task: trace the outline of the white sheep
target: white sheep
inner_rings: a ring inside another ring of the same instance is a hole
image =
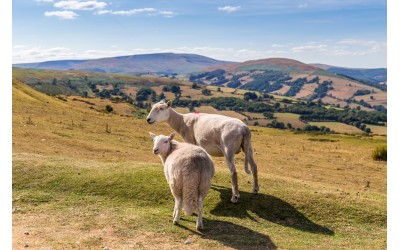
[[[259,190],[258,182],[257,167],[253,155],[253,150],[251,142],[251,132],[247,125],[238,119],[216,114],[208,114],[204,113],[198,114],[181,114],[172,109],[170,101],[166,102],[163,100],[154,104],[147,118],[149,125],[159,121],[165,121],[172,128],[181,135],[185,142],[200,146],[206,150],[206,152],[212,156],[224,156],[227,164],[229,168],[232,181],[232,196],[231,201],[234,203],[238,202],[239,197],[238,180],[236,169],[234,161],[234,156],[242,150],[245,155],[245,170],[247,174],[253,173],[253,193],[257,194]],[[248,167],[249,162],[251,166],[251,173]]]
[[[198,216],[196,224],[197,231],[203,229],[202,216],[203,202],[209,190],[211,184],[211,180],[214,175],[214,165],[212,159],[205,150],[198,146],[187,143],[183,143],[173,140],[175,133],[171,133],[170,136],[156,135],[150,132],[149,134],[153,139],[153,153],[159,155],[164,166],[164,172],[171,191],[175,199],[175,203],[173,215],[173,223],[178,225],[180,218],[180,211],[182,207],[182,200],[184,209],[186,215],[192,215],[198,205]]]

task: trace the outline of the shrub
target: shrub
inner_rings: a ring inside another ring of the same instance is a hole
[[[385,145],[381,145],[383,146],[378,146],[374,151],[372,155],[373,160],[382,161],[387,161],[387,146]]]
[[[110,105],[106,105],[105,110],[108,112],[112,112],[113,110],[112,106]]]

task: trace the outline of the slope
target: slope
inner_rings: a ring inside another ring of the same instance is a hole
[[[13,248],[53,249],[79,248],[88,249],[110,248],[115,249],[156,248],[237,249],[308,249],[312,248],[327,249],[337,248],[378,249],[384,248],[386,244],[386,178],[385,163],[371,161],[370,154],[376,146],[385,142],[384,138],[358,137],[338,135],[314,136],[264,128],[252,128],[252,139],[255,150],[255,159],[259,166],[260,194],[256,196],[249,193],[251,189],[251,177],[244,174],[242,169],[243,155],[239,154],[237,159],[241,198],[241,203],[233,205],[229,203],[230,192],[229,173],[223,159],[215,157],[216,173],[211,190],[205,201],[204,214],[204,232],[194,232],[195,217],[183,216],[181,227],[172,225],[171,215],[173,204],[159,159],[151,153],[151,139],[147,135],[148,131],[165,134],[172,130],[164,124],[148,125],[144,120],[116,114],[108,114],[72,105],[70,100],[64,101],[38,92],[14,79],[13,89]],[[111,131],[106,131],[106,123]]]

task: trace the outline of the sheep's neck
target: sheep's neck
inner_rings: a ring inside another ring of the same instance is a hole
[[[169,118],[167,121],[167,122],[171,128],[172,127],[177,133],[182,134],[182,129],[186,128],[185,127],[184,124],[184,120],[183,115],[170,108],[169,111]]]

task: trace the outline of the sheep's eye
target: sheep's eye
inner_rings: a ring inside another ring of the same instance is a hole
[[[164,141],[164,143],[168,143],[168,141]]]
[[[164,108],[162,107],[159,108],[160,110],[164,110]]]

